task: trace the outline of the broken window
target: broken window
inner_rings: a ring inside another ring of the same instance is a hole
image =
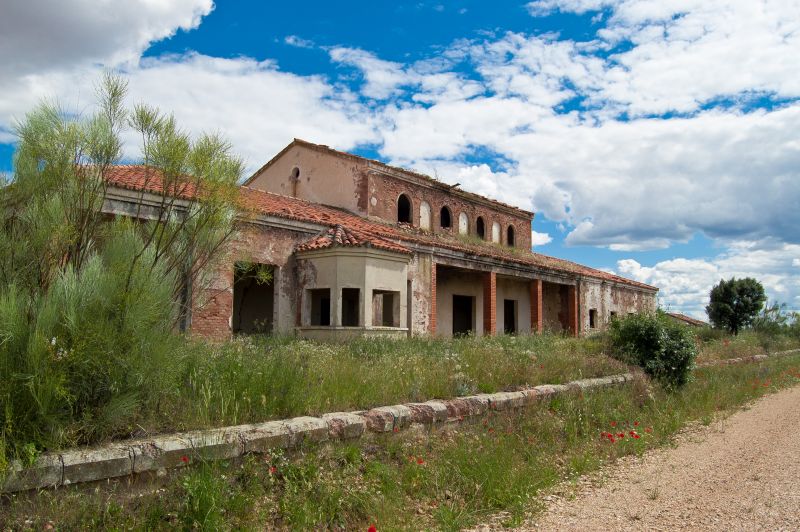
[[[233,333],[272,333],[274,300],[273,267],[269,265],[246,262],[236,262],[234,268],[233,303],[232,321],[231,325]]]
[[[405,194],[401,194],[398,199],[397,206],[397,221],[400,223],[412,223],[412,205],[410,199]]]
[[[503,311],[504,313],[504,330],[505,334],[517,334],[517,301],[505,299]]]
[[[597,310],[595,309],[590,309],[589,312],[589,328],[592,329],[596,328],[597,324],[596,326]]]
[[[400,291],[373,290],[373,325],[387,327],[400,327]]]
[[[471,334],[474,330],[474,316],[475,298],[471,296],[453,295],[452,306],[452,330],[453,336],[461,336]]]
[[[469,222],[467,214],[463,212],[459,214],[459,221],[458,230],[459,234],[466,235],[470,231],[468,230]]]
[[[479,216],[476,221],[476,233],[481,239],[485,239],[485,224],[483,218]]]
[[[515,234],[514,227],[510,225],[507,229],[507,245],[512,247],[515,246]]]
[[[440,212],[440,226],[443,228],[450,228],[452,225],[452,220],[451,213],[448,207],[444,206]]]
[[[323,289],[312,289],[307,291],[310,302],[310,325],[315,326],[330,326],[330,288]]]
[[[341,319],[342,317],[341,325],[347,327],[355,327],[359,326],[359,311],[360,289],[356,288],[342,288],[341,305]]]

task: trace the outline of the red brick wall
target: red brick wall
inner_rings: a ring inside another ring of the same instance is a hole
[[[541,279],[535,279],[530,282],[530,303],[531,307],[530,311],[531,327],[531,332],[541,333],[543,330],[543,284]]]
[[[412,202],[412,220],[415,227],[419,227],[419,209],[422,201],[426,201],[431,207],[431,227],[434,232],[449,232],[440,227],[440,213],[443,206],[449,207],[451,212],[451,233],[458,234],[458,215],[462,212],[467,214],[469,225],[469,234],[477,237],[476,224],[478,216],[483,216],[485,227],[485,240],[491,241],[492,224],[496,221],[501,225],[501,243],[506,244],[508,225],[514,225],[515,247],[529,249],[531,245],[531,219],[523,215],[516,216],[452,195],[440,190],[413,184],[390,176],[371,174],[369,181],[369,207],[368,214],[391,222],[397,222],[397,200],[401,194],[406,194]]]
[[[278,331],[280,325],[293,325],[296,300],[298,292],[293,252],[297,244],[308,239],[310,235],[280,228],[242,224],[227,245],[216,266],[201,287],[196,287],[193,302],[191,329],[192,334],[214,340],[223,340],[231,336],[230,321],[233,310],[233,290],[234,262],[245,261],[271,265],[281,268],[281,275],[274,280],[278,283],[279,292],[274,304],[280,314],[278,322],[274,324],[274,330]],[[287,302],[291,302],[291,306],[287,308]]]
[[[496,272],[487,272],[483,274],[483,285],[484,289],[483,294],[483,331],[485,335],[496,335],[496,306],[497,302],[496,291]]]
[[[430,327],[429,327],[431,335],[435,335],[436,331],[437,321],[436,317],[437,313],[437,264],[432,261],[431,266],[430,280],[431,278],[431,293],[430,306],[431,310],[430,319]]]

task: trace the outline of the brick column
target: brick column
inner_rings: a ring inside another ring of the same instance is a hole
[[[437,264],[432,261],[431,263],[430,286],[430,305],[429,328],[431,335],[436,335],[437,317]]]
[[[531,332],[541,333],[543,330],[543,283],[541,279],[535,279],[530,282],[530,308]]]
[[[579,323],[579,313],[577,291],[577,287],[571,284],[568,288],[568,328],[573,336],[578,336],[580,332]]]
[[[483,333],[486,335],[496,335],[496,272],[486,272],[483,277]]]

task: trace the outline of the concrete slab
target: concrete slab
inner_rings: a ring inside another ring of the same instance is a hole
[[[63,484],[67,485],[75,483],[87,482],[130,475],[133,473],[133,456],[129,446],[125,445],[114,444],[102,448],[92,449],[76,449],[61,453],[61,457],[63,465]]]

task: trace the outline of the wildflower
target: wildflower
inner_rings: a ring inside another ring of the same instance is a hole
[[[368,529],[368,532],[377,532],[377,529],[375,525],[373,524],[374,525],[370,525]]]
[[[638,434],[633,434],[633,437],[636,439],[640,439],[640,435]]]
[[[640,421],[635,421],[634,424],[635,428],[637,425],[638,427],[640,423],[638,422]]]
[[[610,443],[615,443],[616,441],[613,435],[611,435],[609,439]]]
[[[399,432],[399,428],[395,426],[393,429],[393,431],[394,433],[398,433]]]
[[[494,433],[494,429],[490,427],[488,430],[488,432],[491,433],[489,434]]]
[[[416,459],[418,465],[424,465],[425,463],[424,459],[420,457],[418,457],[417,460]]]
[[[646,429],[645,427],[645,432],[650,433],[652,433],[653,429],[651,427],[647,427]]]
[[[617,426],[617,422],[615,421],[613,421],[610,423],[611,427],[615,427]]]
[[[181,456],[180,460],[185,464],[188,464],[190,461],[189,457],[184,455],[185,456]]]
[[[275,466],[271,466],[269,469],[270,476],[271,475],[275,475],[277,472],[277,467]]]
[[[617,437],[621,439],[624,439],[625,435],[625,433],[623,432],[617,434]]]
[[[635,433],[636,435],[635,431],[631,430],[632,431],[629,431],[630,436],[634,436]]]

